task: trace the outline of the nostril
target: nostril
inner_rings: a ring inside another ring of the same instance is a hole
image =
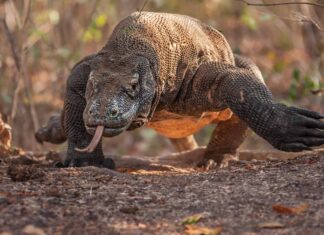
[[[110,114],[111,117],[116,117],[118,114],[118,109],[116,108],[112,108]]]

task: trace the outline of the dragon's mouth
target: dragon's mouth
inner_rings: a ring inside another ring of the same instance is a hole
[[[125,125],[121,126],[118,126],[114,127],[102,126],[104,127],[103,132],[103,136],[106,137],[111,137],[115,136],[119,134],[125,130],[126,130],[129,125]],[[87,125],[86,128],[88,133],[92,135],[94,135],[98,126],[93,126]]]

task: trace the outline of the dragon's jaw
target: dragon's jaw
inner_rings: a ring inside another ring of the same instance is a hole
[[[97,119],[89,118],[86,112],[84,113],[85,123],[85,127],[88,133],[93,136],[91,141],[87,147],[81,149],[79,148],[74,149],[80,152],[93,152],[96,148],[100,141],[102,136],[107,137],[111,137],[116,136],[128,129],[128,128],[132,123],[135,118],[136,118],[138,110],[138,105],[132,105],[129,111],[120,116],[119,119],[112,119],[106,118],[105,121]],[[96,120],[91,122],[88,120]]]
[[[107,137],[113,137],[118,135],[124,131],[130,126],[128,125],[126,125],[121,127],[117,127],[111,128],[113,127],[102,126],[104,127],[103,131],[102,136]],[[89,134],[94,135],[96,131],[96,130],[99,125],[97,126],[86,126],[86,129]]]
[[[91,141],[87,147],[81,149],[79,148],[74,149],[80,152],[93,152],[96,148],[100,141],[102,137],[102,136],[111,137],[115,136],[126,130],[128,126],[127,126],[120,128],[108,128],[102,125],[98,125],[97,127],[87,127],[87,131],[90,133],[93,133],[93,137]]]

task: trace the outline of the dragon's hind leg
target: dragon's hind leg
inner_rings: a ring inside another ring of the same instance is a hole
[[[193,135],[189,135],[189,136],[182,138],[169,138],[170,141],[178,152],[187,151],[192,150],[198,147],[198,145]]]
[[[236,115],[232,115],[232,117],[225,121],[219,122],[212,134],[210,141],[207,146],[204,158],[202,165],[208,169],[219,167],[226,164],[226,160],[236,157],[236,153],[238,148],[242,143],[248,134],[248,128],[247,124],[239,119]]]

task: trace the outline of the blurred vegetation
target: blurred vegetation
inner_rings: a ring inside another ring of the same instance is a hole
[[[13,140],[15,145],[34,150],[53,148],[62,150],[66,146],[37,145],[33,137],[34,130],[46,122],[50,115],[61,110],[63,104],[64,90],[66,79],[72,66],[84,56],[98,51],[103,47],[115,25],[124,17],[143,7],[145,0],[64,0],[60,1],[48,0],[30,0],[20,1],[8,0],[0,2],[1,35],[0,40],[0,112],[13,128]],[[143,10],[185,14],[195,17],[219,29],[228,39],[234,51],[252,58],[260,67],[268,85],[278,99],[290,104],[295,103],[322,112],[323,101],[321,97],[313,95],[311,91],[324,87],[324,44],[323,33],[310,22],[302,22],[294,17],[296,12],[311,18],[318,23],[324,22],[324,10],[305,5],[270,7],[258,7],[248,6],[240,1],[200,0],[149,0]],[[105,147],[108,152],[122,154],[163,154],[174,150],[168,141],[149,129],[143,128],[130,133],[125,133],[115,138],[105,140]],[[200,144],[206,144],[213,128],[211,125],[196,135]],[[260,145],[254,135],[242,148],[254,148]]]

